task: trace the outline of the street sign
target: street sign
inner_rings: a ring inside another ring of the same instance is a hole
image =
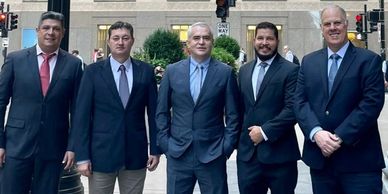
[[[218,22],[217,25],[217,36],[225,35],[229,36],[230,32],[230,23],[228,22]]]
[[[8,47],[9,41],[8,37],[6,38],[2,38],[2,47]]]

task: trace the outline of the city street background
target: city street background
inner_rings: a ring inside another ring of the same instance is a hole
[[[164,155],[162,155],[158,168],[153,172],[147,172],[147,175],[144,188],[144,194],[166,194],[166,159]],[[311,183],[308,167],[301,161],[298,161],[298,170],[299,175],[298,177],[298,181],[295,192],[297,194],[312,194]],[[382,145],[384,152],[384,156],[387,157],[388,147],[388,93],[386,93],[385,98],[385,104],[379,118],[379,126],[382,143]],[[236,152],[235,152],[227,162],[228,170],[228,178],[229,194],[238,194],[237,176],[236,161]],[[302,150],[303,136],[299,128],[297,126],[297,136],[301,151]],[[384,190],[383,194],[388,194],[388,178],[383,175]],[[89,194],[88,187],[88,182],[86,177],[82,177],[81,180],[83,184],[85,190],[85,194]],[[195,187],[194,194],[200,194],[198,186]],[[119,189],[116,183],[116,186],[114,194],[119,194]]]

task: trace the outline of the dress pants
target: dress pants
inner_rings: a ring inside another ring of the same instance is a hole
[[[271,190],[271,194],[293,194],[297,183],[298,170],[297,169],[297,162],[295,161],[277,164],[265,164],[257,160],[257,154],[254,154],[250,161],[244,161],[238,160],[237,164],[238,182],[240,194],[267,194],[269,188]]]
[[[18,159],[6,156],[5,163],[2,171],[3,181],[2,179],[1,194],[28,194],[30,190],[32,194],[58,194],[59,180],[62,172],[63,166],[61,162],[62,161],[42,160],[36,157],[25,159]]]
[[[125,170],[123,166],[123,168],[116,172],[110,173],[105,173],[97,172],[93,171],[92,177],[89,177],[89,189],[91,194],[111,194],[114,192],[114,188],[116,180],[116,178],[118,179],[120,194],[143,194],[144,183],[146,175],[146,168],[138,170]]]
[[[196,155],[191,145],[182,156],[178,158],[167,156],[167,194],[192,194],[197,180],[200,188],[201,194],[228,194],[226,167],[226,158],[223,154],[218,158],[208,163],[202,163],[197,159]]]
[[[311,178],[312,182],[313,193],[316,194],[372,194],[382,194],[382,174],[381,170],[373,172],[360,172],[346,173],[337,171],[333,167],[329,165],[324,168],[319,170],[315,169],[310,169]]]

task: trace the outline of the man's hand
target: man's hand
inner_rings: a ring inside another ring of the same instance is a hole
[[[147,169],[150,171],[154,171],[157,167],[159,163],[160,155],[150,155],[148,160],[147,163]]]
[[[261,132],[261,127],[257,126],[252,126],[247,129],[251,132],[249,132],[249,135],[252,141],[255,146],[257,145],[264,140],[264,138]]]
[[[318,146],[321,150],[322,154],[326,157],[328,157],[341,147],[342,140],[336,135],[324,130],[320,130],[322,131],[318,131],[314,136],[314,139]]]
[[[5,149],[4,148],[0,148],[0,167],[3,167],[3,165],[5,162]]]
[[[77,165],[77,171],[82,175],[88,177],[90,177],[92,173],[92,166],[90,162],[85,162],[87,163],[84,163]]]
[[[384,84],[385,88],[388,88],[388,82],[386,81],[384,81]]]
[[[74,164],[74,159],[75,155],[74,152],[70,151],[67,151],[64,156],[62,163],[62,164],[66,164],[65,165],[64,169],[67,170],[71,168]]]

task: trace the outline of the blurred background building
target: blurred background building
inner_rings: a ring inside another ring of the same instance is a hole
[[[187,39],[187,31],[189,26],[195,22],[202,21],[209,23],[213,28],[215,36],[217,36],[217,23],[221,21],[216,16],[216,0],[71,0],[69,39],[69,50],[78,49],[86,64],[92,62],[94,48],[103,48],[105,56],[109,56],[109,49],[106,44],[107,30],[111,24],[118,20],[130,22],[134,27],[135,44],[132,51],[142,48],[143,43],[149,34],[159,28],[172,30],[178,32],[183,45]],[[357,39],[355,16],[364,12],[364,4],[370,9],[379,8],[379,0],[255,0],[236,0],[236,6],[229,9],[229,16],[226,20],[229,24],[229,35],[238,40],[241,47],[245,49],[248,61],[254,57],[254,50],[252,44],[256,24],[263,21],[268,21],[276,24],[280,33],[279,54],[284,45],[289,45],[294,54],[301,58],[307,53],[323,47],[323,40],[320,29],[320,10],[325,6],[331,3],[338,4],[348,12],[349,28],[349,38],[357,45],[362,47],[365,43]],[[31,46],[36,43],[35,29],[41,13],[47,10],[47,0],[6,0],[5,3],[10,5],[11,11],[19,15],[18,28],[9,33],[8,52]],[[368,34],[368,45],[370,50],[380,53],[379,32]]]

